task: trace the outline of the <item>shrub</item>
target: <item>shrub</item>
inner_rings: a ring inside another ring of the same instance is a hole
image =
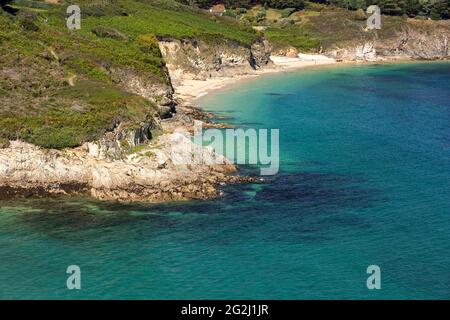
[[[265,20],[266,16],[266,11],[264,10],[260,10],[262,11],[258,11],[255,18],[256,18],[256,22],[260,23],[261,22]]]
[[[355,18],[356,20],[360,20],[362,21],[367,19],[367,17],[363,9],[358,9],[355,13]]]
[[[281,18],[288,18],[291,14],[295,12],[297,10],[294,8],[285,8],[287,9],[283,9],[281,13]]]
[[[39,30],[39,28],[32,20],[28,19],[23,19],[21,22],[21,26],[24,30],[29,31],[33,31],[35,32]]]
[[[142,35],[138,37],[138,41],[141,51],[152,56],[157,57],[161,57],[161,52],[160,52],[157,38],[152,34],[145,34],[147,35]]]
[[[243,14],[247,13],[247,9],[245,8],[236,8],[235,10],[236,14],[240,15]]]
[[[88,4],[82,4],[81,7],[82,14],[85,16],[101,17],[104,16],[127,16],[128,14],[125,9],[120,6],[114,2],[105,1],[100,3]]]
[[[244,22],[249,23],[249,24],[254,22],[255,21],[255,17],[254,17],[250,15],[245,15],[241,17],[241,20]]]
[[[285,28],[294,24],[294,21],[291,19],[284,18],[282,19],[278,22],[278,24],[281,28]]]
[[[267,2],[269,6],[269,7],[279,9],[294,8],[298,10],[300,10],[304,9],[305,5],[304,1],[302,0],[268,0]]]
[[[103,38],[110,38],[118,40],[126,40],[127,38],[126,36],[114,28],[102,26],[97,26],[92,29],[92,32],[97,36]]]
[[[237,15],[235,11],[233,10],[228,10],[222,15],[225,16],[235,18],[237,17]]]

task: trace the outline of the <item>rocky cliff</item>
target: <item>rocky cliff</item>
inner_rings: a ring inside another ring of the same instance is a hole
[[[395,30],[380,32],[368,32],[362,36],[360,40],[356,41],[337,43],[334,48],[327,51],[327,55],[338,60],[349,61],[371,61],[397,59],[431,60],[448,59],[450,55],[449,38],[450,40],[450,27],[447,21],[438,22],[430,21],[410,21]]]
[[[0,197],[9,197],[17,195],[85,194],[90,195],[95,198],[105,200],[157,202],[164,201],[177,201],[191,199],[206,199],[218,196],[217,185],[229,182],[239,182],[241,178],[228,175],[237,169],[223,158],[223,164],[217,165],[212,164],[192,165],[192,159],[194,147],[190,139],[184,134],[176,132],[156,139],[140,151],[134,153],[123,159],[113,159],[108,155],[107,148],[101,142],[87,143],[79,148],[63,150],[46,150],[24,142],[13,141],[8,148],[0,149]],[[202,148],[200,151],[207,164],[208,159],[217,161],[218,156],[211,148]]]
[[[165,60],[173,83],[178,84],[186,79],[202,80],[206,80],[210,78],[227,77],[252,73],[256,70],[270,66],[272,63],[270,59],[271,51],[271,47],[268,41],[261,39],[248,46],[232,41],[222,41],[215,43],[210,43],[200,40],[180,40],[164,38],[160,40],[160,49]]]

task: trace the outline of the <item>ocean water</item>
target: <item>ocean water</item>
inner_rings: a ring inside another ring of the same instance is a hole
[[[126,205],[80,198],[55,198],[0,201],[0,298],[61,299],[75,298],[162,299],[450,299],[450,63],[426,63],[327,67],[273,75],[241,83],[202,98],[199,104],[206,109],[228,117],[227,121],[244,128],[280,128],[280,174],[268,178],[266,183],[223,187],[224,197],[214,201],[151,205],[140,204]],[[68,265],[80,265],[82,289],[69,291],[66,287]],[[378,265],[381,269],[381,290],[367,290],[368,265]],[[252,173],[258,170],[244,167],[242,171]]]

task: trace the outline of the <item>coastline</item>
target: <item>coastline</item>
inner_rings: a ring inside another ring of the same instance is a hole
[[[164,133],[148,143],[137,151],[121,159],[114,159],[105,155],[109,148],[103,141],[91,142],[73,149],[47,151],[23,141],[11,141],[9,147],[0,150],[0,171],[5,178],[0,187],[3,194],[7,198],[17,196],[34,196],[43,197],[51,195],[89,195],[95,199],[124,202],[141,202],[154,203],[191,200],[205,200],[220,197],[221,193],[219,189],[221,185],[262,181],[258,178],[239,175],[239,168],[225,159],[222,164],[191,164],[189,160],[192,155],[187,150],[194,152],[195,148],[190,136],[195,120],[202,121],[205,126],[220,127],[224,125],[209,120],[215,116],[190,105],[198,98],[211,92],[247,79],[251,79],[266,74],[292,71],[308,67],[336,64],[334,60],[324,59],[320,61],[303,61],[288,58],[282,60],[281,65],[271,64],[265,68],[247,74],[206,80],[186,80],[181,86],[174,86],[175,92],[174,97],[178,102],[178,111],[173,118],[161,121],[161,128]],[[220,157],[212,148],[202,148],[202,156],[205,160]]]
[[[286,72],[294,72],[302,69],[328,66],[333,65],[340,65],[348,62],[339,62],[321,55],[317,55],[318,59],[314,61],[310,61],[299,59],[274,56],[271,57],[273,64],[246,74],[241,74],[230,77],[221,77],[211,78],[204,80],[182,79],[179,84],[174,84],[175,98],[185,103],[192,103],[204,96],[209,94],[213,91],[222,89],[229,86],[236,84],[242,81],[254,79],[264,75]]]
[[[238,84],[243,81],[250,81],[266,75],[281,73],[289,73],[307,69],[315,69],[331,67],[340,67],[352,65],[356,66],[359,65],[397,64],[449,62],[449,59],[431,60],[426,60],[416,59],[409,57],[381,57],[373,61],[367,60],[359,61],[353,60],[339,61],[329,58],[316,62],[289,58],[283,63],[278,63],[256,70],[252,73],[240,74],[230,77],[222,77],[210,78],[205,80],[183,79],[177,84],[173,84],[174,90],[174,98],[183,104],[191,105],[201,98],[214,92]],[[326,56],[320,55],[314,55],[321,58]],[[275,58],[272,55],[271,59]]]
[[[193,150],[193,143],[189,137],[195,119],[202,121],[206,127],[225,128],[226,124],[210,121],[215,115],[204,111],[194,105],[198,100],[214,91],[265,75],[277,73],[294,72],[308,68],[320,68],[364,64],[413,63],[421,61],[412,59],[387,59],[361,62],[349,61],[339,62],[326,59],[319,61],[303,61],[287,58],[284,63],[270,65],[265,68],[251,73],[205,80],[186,80],[174,86],[174,97],[178,104],[178,111],[173,118],[160,121],[164,134],[157,137],[139,150],[121,159],[110,159],[103,154],[107,146],[101,141],[86,143],[82,146],[74,149],[58,150],[46,150],[21,141],[12,141],[9,148],[0,149],[0,171],[5,177],[5,182],[0,184],[0,189],[7,198],[16,196],[89,195],[95,199],[124,202],[140,202],[155,203],[192,200],[206,200],[221,197],[220,185],[263,181],[257,178],[239,175],[239,167],[227,161],[222,165],[205,165],[201,164],[189,165],[187,160],[185,165],[178,165],[177,161],[180,157],[188,159],[192,155],[186,154],[185,149]],[[219,156],[212,148],[203,148],[203,152],[207,159]]]

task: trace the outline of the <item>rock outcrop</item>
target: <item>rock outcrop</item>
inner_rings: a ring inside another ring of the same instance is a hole
[[[95,198],[105,200],[156,202],[167,201],[177,201],[191,199],[206,199],[218,196],[217,186],[222,183],[237,182],[242,178],[228,175],[236,170],[235,166],[229,163],[225,158],[221,159],[212,149],[200,147],[200,151],[205,162],[196,166],[192,160],[193,152],[199,152],[185,133],[175,132],[159,138],[139,152],[131,154],[122,159],[112,159],[102,143],[88,143],[79,148],[64,150],[46,150],[24,142],[12,141],[8,148],[0,149],[0,196],[22,195],[77,194],[88,194]]]
[[[450,38],[450,29],[446,22],[414,21],[407,23],[398,31],[391,35],[382,37],[376,33],[368,33],[365,38],[357,42],[340,44],[338,48],[333,49],[326,52],[327,55],[339,61],[373,61],[399,59],[431,60],[448,59],[450,56],[449,42]],[[420,27],[415,25],[420,24]]]
[[[257,69],[259,69],[271,64],[270,58],[271,50],[270,44],[264,40],[260,40],[254,43],[249,47],[236,42],[229,41],[224,43],[212,45],[200,40],[189,40],[161,39],[160,44],[160,49],[165,60],[173,83],[178,84],[185,79],[204,80],[211,78],[226,77],[253,73]]]

